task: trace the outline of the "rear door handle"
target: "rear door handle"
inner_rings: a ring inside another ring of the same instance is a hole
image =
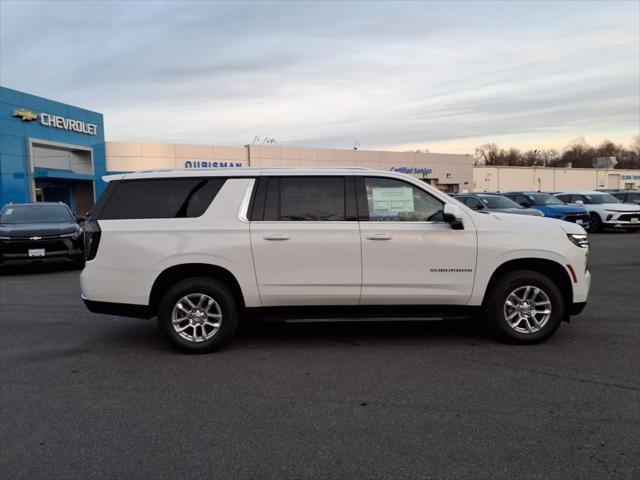
[[[390,240],[394,237],[390,234],[384,233],[370,233],[372,234],[368,234],[366,238],[372,240]]]
[[[273,241],[278,241],[289,240],[290,236],[288,234],[280,233],[274,233],[270,234],[265,234],[262,239]]]

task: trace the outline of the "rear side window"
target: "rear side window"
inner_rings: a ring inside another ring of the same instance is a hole
[[[325,177],[313,176],[311,177],[271,177],[268,181],[268,188],[266,194],[264,214],[264,221],[346,221],[345,179],[341,177]]]
[[[164,218],[182,218],[197,217],[202,215],[220,190],[226,179],[222,178],[170,178],[172,179],[128,180],[119,181],[107,199],[98,215],[98,219],[103,220],[126,219]]]

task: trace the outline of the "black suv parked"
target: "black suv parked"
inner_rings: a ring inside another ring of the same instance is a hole
[[[616,191],[611,191],[610,194],[622,202],[631,204],[640,205],[640,190],[618,190]]]
[[[9,204],[5,205],[0,212],[0,266],[5,266],[29,263],[60,262],[73,263],[79,268],[84,267],[83,233],[76,218],[65,204],[59,203],[37,202],[38,203]]]

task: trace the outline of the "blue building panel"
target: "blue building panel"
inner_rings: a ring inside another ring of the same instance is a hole
[[[49,179],[70,185],[73,181],[92,180],[95,186],[94,197],[98,197],[107,185],[100,178],[106,174],[103,114],[99,113],[0,86],[0,207],[9,202],[23,202],[32,200],[33,179]],[[28,140],[60,143],[92,148],[93,154],[93,175],[79,174],[71,171],[37,168],[35,172],[30,172],[28,145]],[[73,124],[68,121],[96,124],[95,135],[73,130]],[[63,117],[57,124],[54,118],[53,125],[47,124],[44,120],[53,117]]]

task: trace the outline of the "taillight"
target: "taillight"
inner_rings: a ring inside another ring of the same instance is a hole
[[[94,259],[97,253],[98,248],[101,234],[101,230],[97,221],[95,220],[87,220],[84,227],[85,256],[87,261]]]

